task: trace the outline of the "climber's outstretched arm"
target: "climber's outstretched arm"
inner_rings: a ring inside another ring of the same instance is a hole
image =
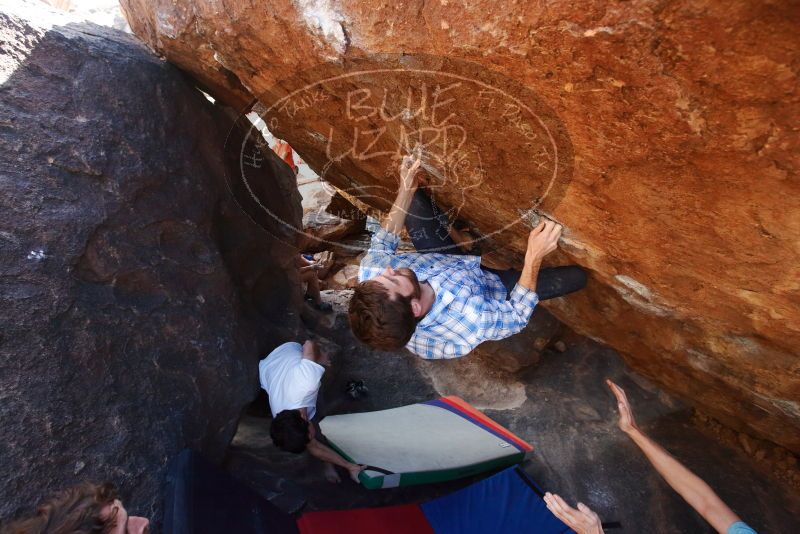
[[[684,498],[689,505],[693,508],[720,533],[725,534],[733,524],[739,522],[740,518],[727,506],[707,484],[641,431],[636,424],[624,390],[608,379],[607,384],[617,398],[620,415],[619,426],[645,454],[650,462],[672,488]],[[752,532],[752,530],[739,530],[743,532]],[[743,528],[749,528],[742,523]]]
[[[400,184],[396,198],[387,218],[384,221],[382,226],[387,231],[394,234],[399,235],[404,225],[407,213],[413,197],[418,185],[417,175],[421,162],[420,154],[404,157],[400,167]]]

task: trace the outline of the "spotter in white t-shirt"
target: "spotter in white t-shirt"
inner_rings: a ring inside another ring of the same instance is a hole
[[[268,394],[270,407],[273,417],[285,410],[306,408],[309,421],[316,415],[316,405],[321,379],[325,371],[324,367],[315,362],[303,357],[303,347],[297,342],[287,342],[274,349],[268,356],[259,362],[259,373],[261,386]]]

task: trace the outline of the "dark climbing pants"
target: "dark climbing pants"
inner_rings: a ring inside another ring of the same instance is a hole
[[[410,205],[405,223],[406,229],[418,253],[433,252],[451,254],[469,254],[458,247],[449,234],[450,222],[446,213],[442,212],[431,198],[422,189],[417,189]],[[536,291],[540,300],[548,300],[580,290],[586,285],[587,277],[585,271],[577,266],[562,266],[541,269],[538,273]],[[520,279],[521,272],[515,269],[499,270],[481,267],[485,270],[498,275],[509,294]]]

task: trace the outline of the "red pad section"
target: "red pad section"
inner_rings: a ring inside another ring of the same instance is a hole
[[[447,396],[440,399],[441,401],[446,403],[464,413],[470,417],[492,429],[509,440],[519,445],[524,451],[529,452],[533,450],[533,446],[523,440],[491,419],[486,416],[458,397],[454,396]]]
[[[326,511],[305,513],[298,519],[297,524],[301,534],[435,534],[418,504],[396,506],[335,511]]]

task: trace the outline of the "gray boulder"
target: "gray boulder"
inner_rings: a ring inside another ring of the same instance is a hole
[[[238,188],[226,186],[224,145],[232,123],[176,69],[150,53],[129,34],[87,23],[75,22],[40,5],[17,1],[0,3],[0,309],[0,473],[0,518],[30,510],[43,495],[82,480],[117,482],[132,513],[158,518],[165,464],[182,448],[191,447],[218,461],[232,437],[243,407],[257,395],[257,359],[298,330],[297,311],[302,301],[291,267],[294,251],[292,233],[242,211],[230,196]],[[284,222],[299,228],[302,215],[292,172],[269,155],[258,172],[259,184],[280,208]]]

